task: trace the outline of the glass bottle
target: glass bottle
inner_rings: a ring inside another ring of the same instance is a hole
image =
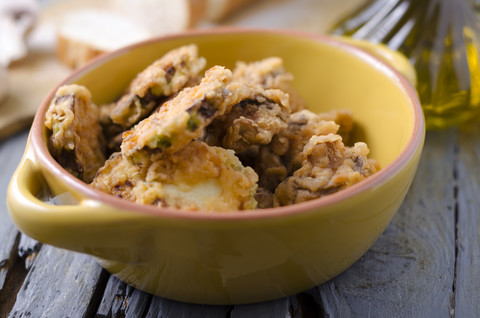
[[[443,128],[454,125],[459,125],[480,118],[480,56],[479,52],[480,20],[475,9],[480,7],[480,1],[476,0],[370,0],[359,9],[339,22],[332,30],[332,34],[350,36],[355,39],[360,39],[375,43],[381,43],[404,54],[415,68],[417,75],[417,89],[424,112],[428,129]]]

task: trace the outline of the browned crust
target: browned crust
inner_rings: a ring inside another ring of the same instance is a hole
[[[208,0],[188,0],[189,10],[189,15],[190,17],[187,26],[188,28],[192,28],[194,26],[205,17],[207,9],[207,4]]]
[[[225,0],[226,2],[225,9],[222,13],[220,17],[217,18],[220,19],[224,18],[231,13],[243,6],[252,2],[254,1],[252,0]]]
[[[206,19],[211,18],[215,21],[219,21],[225,18],[236,10],[248,4],[253,2],[253,0],[223,0],[224,3],[222,12],[219,12],[218,16],[212,17],[208,17],[209,5],[212,5],[212,1],[206,0],[188,0],[190,18],[187,27],[191,28],[201,21]]]
[[[68,38],[58,34],[57,39],[56,54],[59,61],[68,66],[75,69],[85,64],[92,59],[97,56],[101,54],[105,53],[105,51],[94,48],[91,45]]]

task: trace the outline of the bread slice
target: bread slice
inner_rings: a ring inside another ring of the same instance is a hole
[[[201,21],[216,22],[222,19],[235,10],[254,0],[140,0],[136,1],[126,0],[108,0],[91,9],[72,10],[67,11],[59,24],[57,51],[57,55],[60,61],[73,68],[81,66],[97,55],[117,49],[123,46],[155,36],[181,32],[195,26]]]
[[[204,20],[213,22],[217,22],[223,19],[241,7],[249,3],[253,2],[253,0],[206,0],[206,10]]]
[[[85,10],[73,11],[65,15],[58,25],[57,44],[57,55],[60,61],[73,68],[79,67],[96,56],[105,52],[109,52],[127,45],[150,38],[151,34],[146,28],[123,15],[106,10],[84,9]]]
[[[205,13],[207,0],[139,0],[135,1],[127,0],[108,0],[109,6],[115,11],[130,17],[150,30],[154,35],[161,35],[179,32],[192,27],[205,17]]]
[[[165,34],[178,32],[193,27],[201,21],[216,22],[222,19],[242,6],[254,1],[252,0],[150,0],[141,0],[137,1],[125,0],[109,0],[109,4],[113,9],[132,17],[137,21],[139,21],[155,34]]]

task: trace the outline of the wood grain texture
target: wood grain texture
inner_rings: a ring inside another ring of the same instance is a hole
[[[187,317],[192,318],[223,318],[227,317],[232,307],[228,306],[218,306],[184,303],[159,297],[153,297],[151,304],[146,315],[146,318],[158,318],[162,317],[181,318]]]
[[[287,297],[280,299],[261,303],[241,305],[235,306],[232,311],[230,316],[231,318],[254,317],[269,317],[273,318],[278,317],[302,317],[302,315],[298,302],[294,296],[292,297]]]
[[[458,213],[457,238],[457,266],[455,290],[455,317],[474,317],[480,315],[480,226],[480,141],[478,137],[480,134],[480,128],[478,125],[467,128],[460,133],[458,145],[458,155],[456,168],[458,192],[457,209]]]
[[[97,288],[102,279],[103,269],[89,256],[60,249],[45,245],[41,249],[18,294],[17,299],[9,317],[43,317],[47,318],[54,317],[85,317],[91,311],[90,305],[94,298]]]
[[[12,255],[16,242],[18,233],[17,229],[13,224],[8,214],[6,202],[6,193],[9,181],[13,173],[17,166],[24,151],[27,137],[27,133],[23,133],[14,136],[0,143],[0,161],[2,165],[0,172],[0,243],[0,291],[2,290],[10,266],[12,266],[10,259],[14,256]]]
[[[141,316],[150,317],[226,317],[234,318],[249,317],[308,317],[307,313],[317,313],[316,309],[309,307],[314,302],[307,302],[303,296],[294,296],[266,302],[242,305],[228,306],[222,306],[191,304],[179,302],[148,294],[123,283],[113,276],[110,276],[107,284],[99,307],[96,313],[96,317],[137,317]]]
[[[20,239],[17,250],[18,250],[18,256],[25,259],[25,269],[29,270],[31,267],[41,247],[41,243],[33,239],[22,233],[20,235]]]
[[[114,276],[110,276],[107,284],[99,307],[96,313],[96,317],[126,317],[124,318],[133,317],[131,318],[142,316],[146,311],[151,301],[152,296],[149,294],[134,288],[122,282]]]
[[[455,271],[455,183],[453,165],[455,159],[454,144],[456,134],[454,130],[442,132],[430,132],[427,137],[425,147],[415,180],[401,208],[384,233],[369,251],[356,263],[344,273],[318,288],[317,300],[321,301],[327,315],[333,317],[450,317],[453,311],[453,291]]]

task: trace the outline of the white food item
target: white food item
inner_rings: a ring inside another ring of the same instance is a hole
[[[74,39],[80,42],[88,43],[97,49],[105,51],[117,49],[126,45],[148,38],[150,34],[146,29],[124,16],[112,12],[100,10],[83,10],[79,11],[75,11],[65,15],[59,31],[61,36]]]
[[[124,0],[109,0],[109,4],[114,10],[131,18],[135,21],[147,28],[156,35],[166,34],[179,32],[188,28],[194,24],[197,20],[195,14],[202,10],[201,6],[196,8],[195,4],[199,4],[203,1],[193,0],[177,0],[173,1],[169,0],[142,0],[138,1]]]
[[[111,51],[132,43],[144,40],[150,37],[181,32],[193,27],[202,21],[218,21],[241,6],[254,0],[142,0],[135,1],[127,0],[109,0],[89,9],[72,10],[63,17],[59,24],[57,47],[57,53],[59,60],[71,67],[75,68],[84,64],[94,57],[102,53]]]
[[[131,17],[146,27],[156,35],[160,35],[180,32],[194,26],[201,21],[208,22],[214,22],[220,20],[235,10],[244,5],[254,0],[154,0],[140,0],[136,1],[126,0],[109,0],[109,5],[115,10]]]
[[[58,28],[58,35],[57,54],[60,60],[66,64],[74,68],[82,65],[92,58],[102,53],[112,51],[120,48],[149,38],[151,34],[147,29],[123,15],[109,11],[92,9],[83,9],[85,10],[73,11],[63,16]]]
[[[25,36],[31,29],[37,18],[39,7],[37,1],[33,0],[17,0],[13,1],[9,0],[0,0],[0,66],[6,67],[13,61],[18,60],[26,56],[27,52],[27,46],[25,42]]]
[[[216,205],[214,201],[218,201],[218,199],[222,193],[222,185],[217,179],[207,179],[207,180],[200,182],[193,186],[188,184],[167,184],[163,185],[163,189],[165,192],[165,197],[167,197],[170,204],[174,206],[186,206],[184,207],[195,206],[202,210],[207,210],[212,206]]]

